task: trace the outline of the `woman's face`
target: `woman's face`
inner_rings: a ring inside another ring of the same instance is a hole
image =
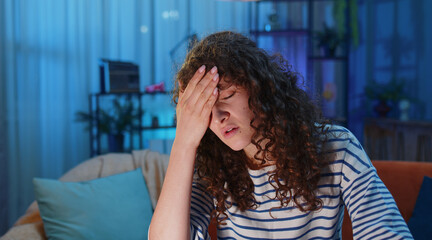
[[[218,99],[213,108],[210,123],[210,128],[216,135],[223,142],[233,150],[235,151],[244,150],[247,156],[253,156],[256,151],[256,147],[251,141],[255,131],[250,125],[250,123],[253,118],[253,113],[250,109],[248,103],[249,95],[245,89],[236,85],[232,85],[227,88],[222,85],[227,84],[221,79],[220,84],[221,86]]]

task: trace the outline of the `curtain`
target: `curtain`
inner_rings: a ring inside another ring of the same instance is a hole
[[[66,171],[89,157],[89,138],[83,124],[75,122],[75,112],[88,110],[88,94],[99,92],[98,58],[135,62],[140,68],[141,89],[150,84],[162,82],[170,89],[177,64],[181,63],[186,51],[185,38],[195,32],[200,37],[218,30],[229,29],[247,33],[249,16],[248,7],[250,3],[191,0],[186,1],[166,0],[36,0],[2,0],[0,4],[1,59],[0,120],[0,155],[2,166],[7,166],[7,174],[2,174],[0,194],[8,199],[0,199],[2,208],[0,213],[7,212],[7,222],[0,225],[10,227],[34,199],[32,181],[33,177],[58,178]],[[168,105],[166,99],[152,105]]]
[[[8,180],[8,168],[6,153],[6,145],[7,141],[6,132],[6,104],[5,106],[6,100],[5,76],[4,65],[2,64],[4,61],[4,54],[0,54],[0,202],[0,206],[7,206],[7,202]],[[6,224],[8,215],[8,211],[7,207],[0,207],[0,234],[6,230]],[[0,38],[0,53],[4,52],[3,38]],[[4,28],[0,28],[0,36],[4,36]],[[3,7],[0,3],[0,12]]]
[[[418,32],[421,33],[417,44],[422,44],[420,49],[421,53],[419,63],[419,83],[418,92],[418,96],[425,104],[423,117],[428,120],[432,121],[432,108],[430,103],[432,102],[430,91],[432,88],[432,68],[430,67],[432,63],[432,28],[430,24],[432,21],[432,15],[429,13],[432,9],[432,1],[423,0],[421,4],[417,3],[419,5],[418,9],[423,13],[421,15],[423,19]]]

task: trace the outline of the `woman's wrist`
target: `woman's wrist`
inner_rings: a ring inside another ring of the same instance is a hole
[[[175,146],[180,148],[181,149],[188,150],[188,149],[197,151],[196,150],[201,142],[201,139],[197,140],[190,136],[190,135],[183,133],[179,133],[177,130],[176,135],[176,136],[173,143],[173,147]]]

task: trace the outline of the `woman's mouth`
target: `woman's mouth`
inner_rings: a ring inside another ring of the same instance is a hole
[[[237,127],[233,127],[229,128],[223,132],[223,136],[226,138],[229,138],[233,136],[238,132],[239,128]]]

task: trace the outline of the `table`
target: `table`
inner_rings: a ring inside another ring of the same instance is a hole
[[[417,161],[425,161],[432,162],[432,122],[428,121],[403,121],[395,119],[383,118],[367,118],[364,122],[364,147],[370,158],[376,160],[394,160]]]

